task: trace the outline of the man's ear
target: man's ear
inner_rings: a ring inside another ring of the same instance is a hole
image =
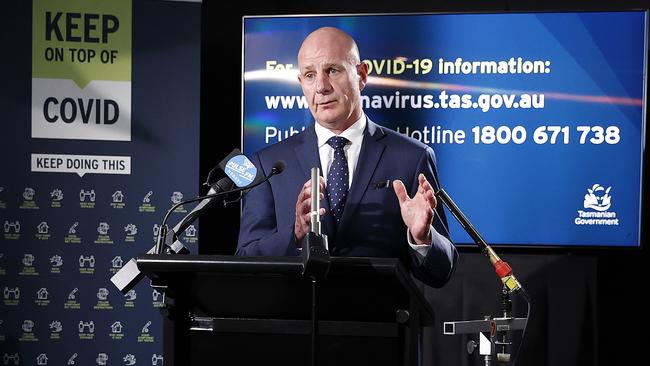
[[[359,90],[361,91],[364,89],[367,82],[368,70],[368,66],[369,65],[364,62],[362,62],[356,66],[357,72],[357,74],[359,78]]]

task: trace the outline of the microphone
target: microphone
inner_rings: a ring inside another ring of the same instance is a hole
[[[271,170],[271,174],[276,175],[277,175],[283,172],[286,167],[286,162],[285,164],[284,160],[279,160],[273,165]]]
[[[311,170],[311,198],[310,221],[310,232],[303,238],[302,243],[303,276],[309,276],[315,279],[325,278],[329,270],[330,264],[330,255],[328,249],[328,240],[326,235],[321,234],[320,211],[320,199],[319,168],[314,166]]]
[[[214,202],[214,198],[242,191],[246,189],[250,189],[268,180],[271,176],[279,174],[285,169],[286,165],[283,161],[279,161],[274,164],[269,175],[258,177],[253,183],[248,186],[233,189],[234,181],[230,176],[223,177],[216,182],[214,176],[218,171],[226,172],[226,166],[231,159],[237,156],[243,157],[236,160],[247,165],[254,166],[237,148],[222,160],[218,166],[212,169],[207,178],[205,184],[210,185],[211,188],[208,195],[181,202],[175,205],[167,213],[159,232],[157,243],[145,254],[160,254],[166,243],[169,251],[178,254],[190,253],[184,245],[174,238],[174,235],[168,235],[166,223],[170,213],[174,211],[180,205],[205,199],[176,226],[174,227],[173,232],[181,232],[187,228],[191,223],[197,217]],[[126,293],[134,287],[144,276],[137,266],[136,260],[132,257],[110,280],[122,293]],[[236,165],[231,165],[231,167],[236,170]],[[243,159],[244,157],[248,162],[247,164]]]
[[[206,180],[202,185],[209,186],[215,183],[215,181],[220,179],[215,176],[220,175],[222,178],[225,173],[226,166],[229,161],[236,156],[243,154],[238,148],[235,148],[223,159],[219,163],[218,165],[211,169],[206,178]]]
[[[241,184],[247,180],[244,179],[250,175],[255,176],[257,170],[247,157],[241,154],[240,150],[236,148],[215,167],[209,172],[204,185],[210,186],[209,194],[232,190],[236,180]],[[175,241],[176,234],[181,232],[187,228],[202,212],[213,205],[217,200],[213,198],[209,198],[202,201],[173,228],[171,238],[167,239],[169,228],[165,225],[170,213],[180,205],[192,202],[192,200],[183,201],[172,207],[172,211],[167,212],[159,231],[155,249],[155,253],[161,254],[165,243],[171,244]],[[227,177],[223,177],[215,183],[217,173],[225,173]],[[244,178],[242,175],[240,167],[243,167]]]
[[[239,188],[218,191],[191,199],[179,202],[171,207],[167,212],[162,222],[158,235],[156,247],[156,254],[162,254],[162,250],[165,244],[169,244],[173,243],[175,238],[171,237],[167,238],[167,230],[166,222],[173,211],[178,207],[184,204],[205,200],[210,200],[222,196],[240,192],[247,191],[269,180],[270,178],[283,172],[286,166],[285,162],[281,160],[274,163],[269,174],[266,176],[257,174],[257,169],[251,161],[244,155],[237,155],[227,160],[224,170],[228,177]],[[196,214],[192,215],[191,220],[184,220],[176,227],[180,228],[182,224],[185,228],[198,216],[208,203],[206,203]],[[211,187],[214,189],[216,185],[219,189],[222,187],[217,184],[227,178],[224,178]]]
[[[253,163],[236,148],[227,156],[214,168],[209,173],[203,185],[211,187],[207,195],[233,190],[234,185],[240,186],[246,183],[250,175],[256,176],[257,171]],[[222,199],[210,198],[203,200],[173,228],[174,232],[179,233],[183,231],[199,216],[206,210],[218,202],[225,200],[226,196]],[[227,175],[215,182],[215,175],[220,172]],[[244,174],[245,178],[240,177]]]
[[[444,189],[441,188],[435,195],[449,210],[458,221],[464,229],[488,257],[500,279],[509,293],[518,292],[529,304],[531,300],[529,295],[525,290],[521,284],[516,278],[509,264],[501,259],[496,253],[485,241],[476,229],[472,225]]]

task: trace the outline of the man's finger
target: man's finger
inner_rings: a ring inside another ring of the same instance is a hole
[[[431,185],[426,178],[426,177],[424,174],[420,173],[419,178],[419,185],[425,192],[428,191],[433,191],[433,189]]]
[[[311,221],[311,213],[306,213],[308,214],[301,215],[304,226],[309,226],[309,225]]]
[[[398,199],[400,204],[401,204],[405,202],[409,199],[406,189],[402,181],[400,180],[394,180],[393,183],[393,187]]]
[[[433,190],[429,190],[426,195],[427,202],[428,202],[432,210],[434,210],[435,209],[437,205],[437,201],[433,192]]]
[[[310,197],[305,195],[310,195],[311,193],[311,188],[310,190],[311,184],[311,180],[308,180],[303,186],[302,190],[301,190],[297,199],[297,205],[308,197]]]
[[[301,202],[300,203],[299,208],[299,212],[301,215],[308,214],[310,214],[309,213],[311,209],[311,201],[310,197],[308,197]]]

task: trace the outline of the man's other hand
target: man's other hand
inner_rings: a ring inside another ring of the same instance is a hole
[[[437,203],[432,187],[423,174],[418,175],[418,189],[413,198],[410,198],[402,181],[398,180],[393,181],[393,187],[399,201],[402,217],[404,222],[408,228],[416,244],[420,245],[425,244],[430,244],[432,239],[430,229],[434,216]]]

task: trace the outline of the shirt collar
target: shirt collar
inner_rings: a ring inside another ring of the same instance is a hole
[[[353,124],[345,130],[338,136],[344,137],[349,140],[353,144],[359,142],[362,140],[363,135],[367,122],[365,114],[361,114],[363,115]],[[317,122],[315,122],[315,132],[317,136],[317,140],[319,148],[326,144],[329,138],[337,135],[330,130],[322,126]]]

